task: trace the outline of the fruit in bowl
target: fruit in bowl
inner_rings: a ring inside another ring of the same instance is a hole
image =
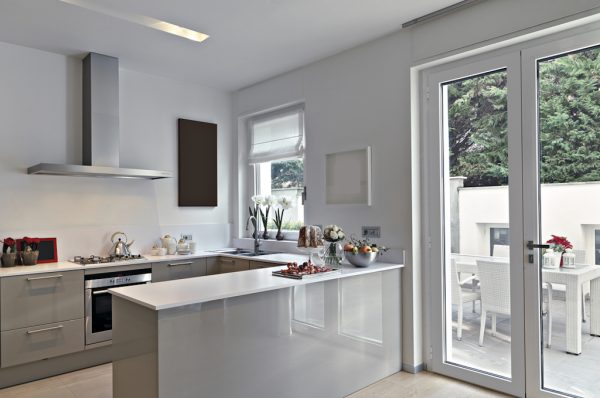
[[[344,255],[347,261],[357,267],[367,267],[373,263],[376,260],[377,256],[382,254],[388,249],[385,247],[381,247],[369,241],[368,239],[362,240],[351,238],[350,242],[344,245]]]

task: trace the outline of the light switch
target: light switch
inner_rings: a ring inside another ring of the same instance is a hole
[[[369,238],[380,238],[381,236],[381,230],[380,226],[362,226],[362,237]]]

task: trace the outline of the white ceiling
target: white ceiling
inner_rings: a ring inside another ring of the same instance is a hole
[[[197,43],[139,25],[55,0],[0,0],[0,41],[12,43],[68,55],[82,56],[91,51],[118,57],[123,68],[200,83],[213,87],[229,90],[242,88],[400,29],[402,23],[457,2],[458,0],[175,0],[89,0],[120,12],[138,14],[163,20],[211,35],[207,42]]]

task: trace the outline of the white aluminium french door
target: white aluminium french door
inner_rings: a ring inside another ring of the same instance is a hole
[[[600,30],[585,29],[589,31],[527,48],[522,51],[523,90],[524,228],[525,240],[543,244],[553,235],[567,237],[577,255],[575,269],[564,268],[550,270],[542,268],[541,249],[527,250],[525,270],[526,335],[527,397],[549,397],[566,396],[589,397],[600,396],[598,385],[600,342],[600,260],[599,252],[600,207]],[[550,286],[554,289],[550,311],[554,320],[552,327],[540,319],[549,298],[544,292]],[[547,343],[552,335],[552,345]]]
[[[520,56],[513,54],[469,60],[428,71],[424,76],[427,116],[425,121],[427,134],[425,139],[427,184],[425,191],[428,203],[428,231],[430,246],[426,260],[430,266],[431,354],[432,371],[521,397],[525,392],[524,341],[522,198],[521,95]],[[484,150],[488,146],[493,146],[495,152],[490,160]]]
[[[516,396],[541,397],[600,397],[600,268],[600,25],[596,24],[517,45],[495,52],[442,65],[423,72],[423,136],[426,210],[425,214],[428,315],[431,358],[428,362],[430,370]],[[570,242],[552,247],[561,251],[572,246],[571,258],[575,258],[575,268],[547,268],[542,265],[544,247],[554,234]]]

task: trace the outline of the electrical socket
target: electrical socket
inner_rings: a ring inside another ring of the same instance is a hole
[[[186,241],[192,241],[193,239],[193,235],[191,234],[182,234],[181,237]]]
[[[362,226],[361,229],[362,233],[362,237],[369,238],[380,238],[381,236],[381,227],[379,226]]]

